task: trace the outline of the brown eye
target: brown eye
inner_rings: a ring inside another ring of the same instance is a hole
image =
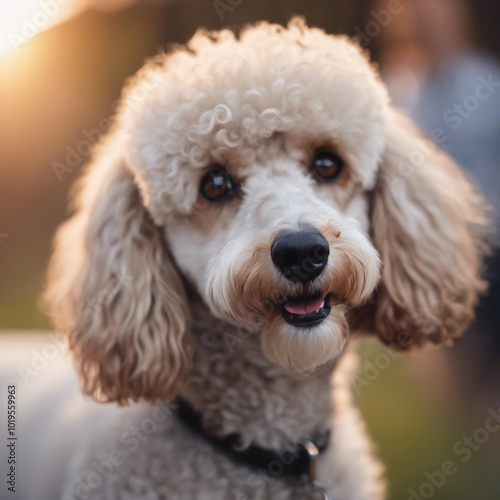
[[[332,151],[327,149],[321,149],[316,151],[313,160],[311,164],[310,169],[317,181],[326,183],[331,182],[335,182],[338,178],[343,170],[344,164],[343,160],[338,155]]]
[[[200,183],[200,193],[207,201],[220,203],[231,200],[236,193],[236,185],[230,177],[228,172],[221,166],[215,165],[210,171],[205,174]]]

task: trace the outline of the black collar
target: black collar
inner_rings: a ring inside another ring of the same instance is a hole
[[[237,448],[240,438],[237,433],[230,434],[223,437],[217,437],[207,432],[202,423],[202,415],[193,409],[189,403],[179,396],[176,401],[177,405],[176,415],[188,428],[204,437],[214,448],[230,457],[233,461],[246,466],[259,472],[264,472],[273,477],[284,476],[294,476],[299,478],[310,473],[311,469],[311,456],[304,445],[311,442],[321,454],[329,444],[330,431],[315,431],[312,435],[302,439],[296,444],[292,445],[277,452],[272,450],[253,445],[241,450]]]

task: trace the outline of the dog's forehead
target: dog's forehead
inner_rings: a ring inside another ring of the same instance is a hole
[[[361,130],[364,124],[381,118],[386,102],[386,93],[376,74],[357,47],[343,38],[322,35],[322,43],[311,46],[300,40],[285,40],[275,46],[275,35],[268,35],[256,41],[252,39],[234,40],[220,45],[214,44],[204,47],[185,61],[184,73],[178,76],[175,57],[165,69],[165,87],[158,86],[158,105],[171,93],[168,104],[196,130],[207,124],[209,116],[213,125],[234,125],[249,141],[269,137],[272,133],[291,130],[302,131],[318,124],[320,116],[325,116],[331,129],[341,128]],[[171,68],[175,74],[170,75]]]

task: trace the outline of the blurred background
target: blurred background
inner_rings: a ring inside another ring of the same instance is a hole
[[[499,225],[500,195],[500,4],[499,0],[307,0],[142,0],[0,0],[0,331],[47,329],[50,324],[37,305],[55,227],[65,218],[68,193],[96,140],[106,131],[124,80],[135,72],[146,58],[171,43],[185,43],[200,26],[211,29],[234,28],[262,19],[284,23],[294,14],[303,14],[309,23],[332,33],[345,33],[356,37],[378,65],[395,103],[408,111],[430,137],[439,137],[440,145],[451,153],[488,196]],[[481,432],[490,414],[500,412],[500,321],[499,262],[497,253],[488,262],[487,274],[492,284],[478,311],[478,320],[453,349],[432,350],[406,357],[390,354],[374,342],[364,342],[360,348],[360,371],[354,382],[355,392],[380,455],[387,466],[391,500],[417,498],[498,500],[500,496],[500,432]],[[457,472],[440,484],[437,472],[448,459],[457,465]]]

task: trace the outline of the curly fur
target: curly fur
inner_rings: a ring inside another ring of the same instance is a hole
[[[239,39],[228,30],[215,33],[198,32],[186,47],[152,59],[126,86],[114,129],[95,152],[94,159],[79,186],[72,218],[59,229],[50,266],[46,296],[57,328],[67,333],[85,393],[104,401],[169,401],[180,391],[203,416],[205,425],[221,435],[238,432],[242,448],[252,443],[275,448],[308,434],[313,428],[333,425],[333,443],[319,462],[320,477],[339,500],[383,498],[379,466],[372,458],[360,420],[343,388],[332,391],[331,371],[343,377],[337,363],[352,330],[368,329],[389,344],[405,334],[411,346],[448,341],[459,335],[471,320],[478,294],[484,286],[479,276],[485,220],[483,202],[451,159],[435,148],[422,162],[413,161],[420,132],[390,105],[385,88],[360,49],[345,37],[328,35],[296,18],[286,27],[262,23],[244,30]],[[259,488],[248,484],[249,471],[214,453],[207,444],[190,435],[175,419],[169,419],[165,428],[91,498],[113,498],[114,493],[135,492],[132,498],[289,498],[297,484],[282,478]],[[275,269],[269,251],[276,235],[305,226],[319,228],[331,249],[327,269],[312,284],[290,283]],[[333,311],[322,323],[306,332],[285,322],[279,310],[281,297],[320,290],[330,293]],[[221,206],[199,198],[199,181],[212,164],[222,164],[241,185],[241,195]],[[345,172],[336,184],[317,184],[307,170],[312,154],[317,147],[331,147],[345,160]],[[82,448],[66,487],[66,494],[89,468],[93,455],[115,449],[118,432],[108,434],[104,425],[101,438]],[[175,465],[179,459],[185,462],[182,474]]]
[[[51,303],[51,313],[61,331],[66,331],[82,378],[84,393],[95,395],[98,399],[125,402],[129,400],[171,398],[184,385],[189,371],[192,353],[187,306],[183,285],[168,257],[159,232],[144,209],[140,209],[139,194],[130,181],[130,175],[121,168],[120,161],[104,155],[91,174],[86,178],[76,206],[76,215],[63,226],[57,236],[55,250],[48,276],[51,285],[46,296]],[[170,335],[162,334],[167,329]]]
[[[380,252],[384,265],[375,320],[376,330],[385,342],[393,342],[398,332],[407,332],[417,346],[429,341],[440,344],[460,335],[472,320],[479,292],[484,290],[485,284],[479,277],[482,252],[486,251],[483,237],[486,224],[484,202],[450,158],[435,147],[422,164],[411,154],[418,151],[416,139],[420,134],[407,118],[391,111],[387,132],[388,145],[383,157],[378,184],[374,192],[373,213],[374,242]]]

